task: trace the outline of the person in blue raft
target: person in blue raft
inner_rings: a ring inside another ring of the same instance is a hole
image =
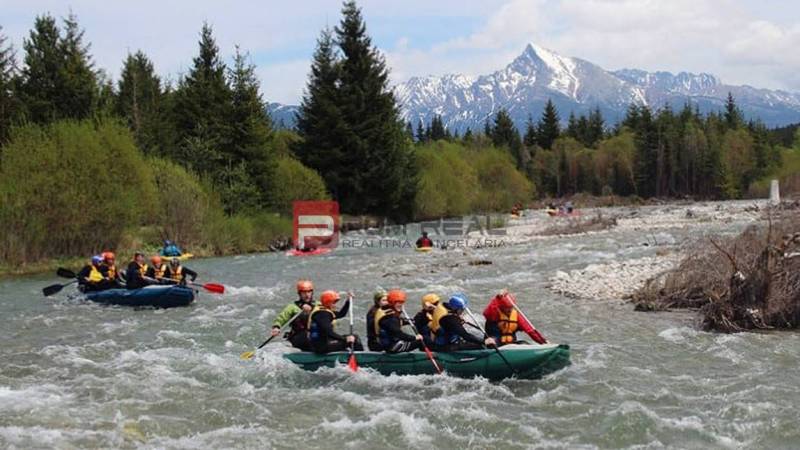
[[[161,256],[170,257],[178,257],[182,256],[182,250],[178,247],[176,243],[170,240],[164,240],[164,246],[161,251]]]
[[[468,301],[465,294],[453,294],[445,304],[436,307],[431,315],[430,330],[435,336],[432,350],[448,352],[462,350],[482,349],[488,347],[496,347],[496,341],[490,337],[483,339],[468,332],[464,327],[465,322],[463,315],[467,307]]]

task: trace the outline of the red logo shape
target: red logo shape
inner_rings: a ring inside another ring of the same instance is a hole
[[[295,246],[301,249],[328,248],[334,248],[338,246],[339,232],[339,204],[335,201],[293,201],[293,237]]]

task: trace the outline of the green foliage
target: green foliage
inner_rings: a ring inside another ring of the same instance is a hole
[[[514,159],[518,168],[524,167],[528,160],[527,154],[524,150],[519,132],[513,123],[509,114],[505,109],[501,109],[495,117],[494,125],[491,130],[491,138],[495,147],[503,147],[507,149]]]
[[[561,132],[558,113],[552,101],[548,99],[541,118],[537,125],[537,144],[544,149],[551,149],[554,141],[559,137]]]
[[[5,142],[8,137],[12,125],[18,118],[20,110],[20,103],[15,91],[15,81],[17,75],[15,65],[15,55],[14,50],[10,43],[7,44],[7,37],[2,34],[2,26],[0,26],[0,146]]]
[[[22,263],[48,257],[88,254],[116,246],[126,228],[141,224],[144,218],[151,216],[156,194],[151,175],[127,128],[117,122],[101,121],[96,125],[89,121],[77,122],[67,121],[45,126],[30,125],[16,129],[3,151],[0,178],[0,226],[4,231],[0,249],[0,259]]]
[[[475,169],[468,161],[469,154],[463,147],[457,144],[442,142],[436,142],[421,147],[416,150],[417,167],[419,172],[418,184],[415,201],[415,218],[422,219],[457,216],[466,214],[471,211],[477,190],[478,181]]]
[[[213,196],[209,195],[197,176],[173,162],[159,158],[151,157],[147,161],[153,177],[158,194],[157,207],[157,213],[154,222],[161,225],[161,237],[171,239],[185,246],[192,246],[202,242],[202,225],[211,210],[220,208]]]
[[[479,211],[508,211],[517,202],[528,202],[535,194],[535,187],[523,174],[516,169],[514,162],[508,153],[498,149],[490,148],[476,153],[470,160],[478,175],[478,192],[473,208]]]
[[[174,139],[165,128],[166,115],[164,94],[159,77],[156,74],[152,63],[142,51],[137,51],[134,55],[129,54],[124,61],[120,79],[118,83],[118,92],[115,103],[115,112],[126,120],[133,133],[138,145],[143,151],[153,154],[164,154]]]
[[[324,200],[330,198],[326,191],[324,181],[316,171],[305,166],[294,158],[283,156],[278,159],[275,174],[277,182],[272,193],[271,203],[276,211],[290,215],[292,211],[292,202],[296,200]]]
[[[204,230],[203,241],[212,253],[220,255],[262,251],[267,251],[272,240],[279,236],[291,236],[292,230],[292,220],[270,213],[260,213],[252,216],[241,215],[227,216],[223,214],[221,210],[216,210],[208,217]]]

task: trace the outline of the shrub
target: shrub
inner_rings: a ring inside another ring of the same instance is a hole
[[[330,198],[326,190],[324,181],[316,171],[305,166],[297,160],[288,156],[283,156],[278,159],[275,172],[275,180],[271,197],[271,202],[274,209],[282,213],[291,214],[292,210],[292,202],[296,200],[324,200]]]

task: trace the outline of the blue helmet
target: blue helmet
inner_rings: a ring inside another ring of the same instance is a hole
[[[457,293],[452,295],[449,299],[447,305],[451,308],[449,309],[461,310],[466,308],[468,304],[468,300],[465,294]]]
[[[94,255],[91,259],[92,264],[94,265],[98,265],[103,261],[103,257],[100,255]]]

